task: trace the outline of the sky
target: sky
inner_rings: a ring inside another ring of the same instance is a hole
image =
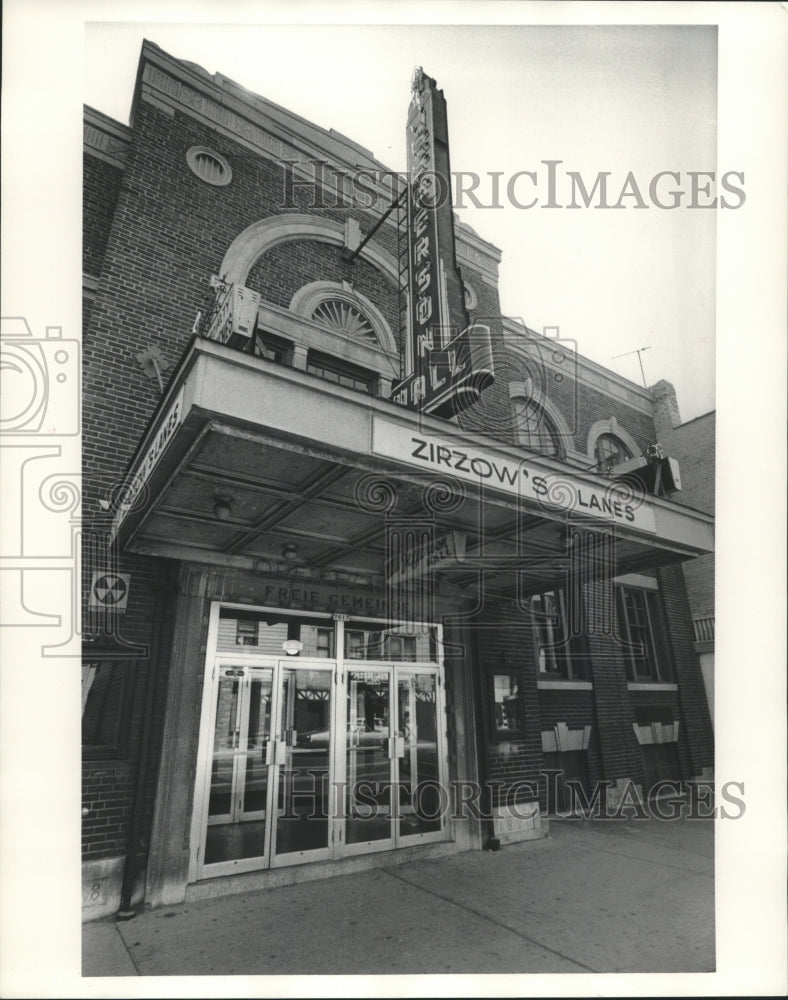
[[[503,314],[523,319],[534,330],[557,326],[567,346],[639,384],[669,379],[675,386],[684,421],[714,409],[715,285],[716,211],[691,206],[691,172],[716,171],[717,38],[714,26],[368,25],[242,25],[91,22],[85,27],[85,102],[126,124],[143,37],[175,56],[216,72],[324,127],[333,128],[360,143],[393,170],[405,168],[404,131],[412,70],[420,64],[437,82],[447,100],[452,171],[478,174],[478,207],[466,196],[454,204],[460,218],[502,251],[499,289]],[[578,175],[589,193],[601,172],[607,173],[607,204],[622,208],[600,209],[598,192],[587,209],[578,194],[572,209],[572,174]],[[672,204],[671,189],[685,192],[678,209],[657,208],[648,191],[653,177],[663,171],[679,172],[679,179],[663,177],[655,191],[662,204]],[[556,161],[556,207],[546,207],[549,160]],[[643,201],[632,193],[618,201],[630,173]],[[699,204],[722,192],[718,183],[695,197]],[[500,174],[496,200],[492,173]]]

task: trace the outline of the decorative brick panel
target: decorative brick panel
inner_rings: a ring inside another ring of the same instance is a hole
[[[596,723],[601,755],[601,777],[608,780],[630,779],[637,784],[642,784],[643,774],[639,748],[633,732],[634,714],[627,690],[627,674],[621,646],[616,631],[611,635],[605,634],[595,625],[603,619],[616,622],[615,609],[609,606],[612,599],[611,586],[603,580],[584,585],[585,609],[588,621],[594,625],[587,639],[592,667]]]
[[[583,729],[587,726],[591,726],[591,737],[587,752],[588,777],[592,787],[601,777],[602,766],[598,733],[594,708],[594,690],[579,690],[542,689],[538,690],[542,731],[550,730],[560,722],[566,723],[571,730]]]

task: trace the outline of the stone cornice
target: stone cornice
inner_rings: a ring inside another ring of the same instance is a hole
[[[140,101],[147,101],[170,115],[176,110],[198,120],[258,154],[275,161],[295,161],[294,172],[304,179],[314,180],[314,160],[326,160],[328,168],[346,172],[361,168],[387,175],[386,181],[376,185],[379,207],[389,203],[394,185],[387,168],[366,149],[332,129],[326,130],[247,90],[220,74],[212,76],[197,66],[177,60],[149,42],[144,42],[140,71],[132,109],[132,123]],[[472,228],[454,218],[458,262],[474,269],[486,283],[497,286],[500,250],[477,235]],[[327,204],[336,199],[336,188],[330,183],[324,187]],[[391,217],[386,224],[393,227],[395,222]]]
[[[502,256],[501,252],[497,247],[481,238],[469,225],[458,220],[455,214],[454,224],[456,251],[460,267],[469,265],[478,271],[483,280],[497,288],[498,280],[498,265]]]
[[[199,67],[178,60],[146,40],[143,45],[139,75],[132,108],[132,123],[141,99],[182,112],[200,120],[255,152],[276,160],[293,160],[306,165],[315,160],[327,161],[328,166],[346,172],[361,168],[383,172],[387,170],[368,150],[332,129],[326,130],[266,99],[254,94],[218,73],[212,76]],[[391,199],[391,181],[378,185],[382,205]],[[303,176],[313,178],[312,166]]]
[[[125,168],[131,130],[98,111],[86,105],[84,109],[83,130],[83,151],[105,161],[116,167]]]
[[[653,417],[653,399],[650,391],[606,369],[602,366],[579,354],[573,355],[579,380],[619,402],[623,402],[649,416]],[[503,317],[504,342],[516,350],[525,331],[521,323],[508,317]],[[549,351],[540,352],[540,360],[548,367],[566,376],[567,372],[566,362],[562,362],[560,366],[551,362]],[[548,339],[528,329],[529,336],[542,339],[547,343]]]

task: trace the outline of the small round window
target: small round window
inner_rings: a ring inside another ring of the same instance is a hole
[[[193,146],[186,154],[186,160],[191,170],[202,180],[209,184],[216,186],[224,186],[230,183],[232,176],[232,170],[227,160],[219,154],[205,147]]]

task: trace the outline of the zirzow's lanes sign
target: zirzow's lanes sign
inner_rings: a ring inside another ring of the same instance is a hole
[[[422,433],[376,416],[373,420],[372,447],[373,453],[437,475],[446,474],[474,484],[523,498],[547,511],[564,510],[600,519],[605,522],[656,533],[655,513],[628,489],[612,482],[603,487],[598,487],[576,477],[569,472],[553,473],[525,459],[517,461],[499,452],[469,447],[450,439]]]

